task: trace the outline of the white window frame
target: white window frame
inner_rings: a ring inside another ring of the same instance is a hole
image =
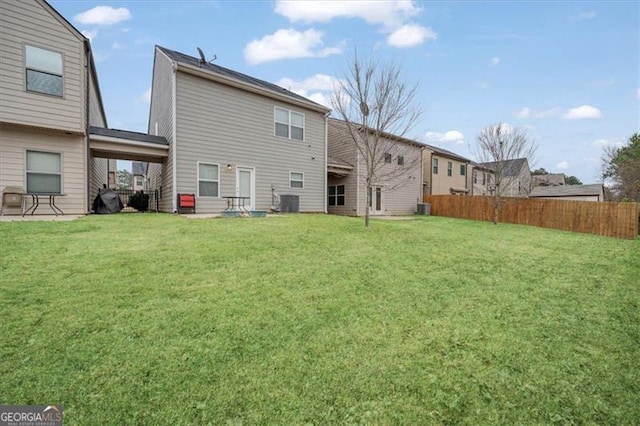
[[[31,93],[59,98],[64,98],[65,91],[64,89],[65,83],[64,85],[65,65],[64,67],[65,58],[63,52],[55,50],[45,47],[27,43],[23,43],[23,62],[24,90],[29,93]],[[60,55],[61,65],[61,74],[54,73],[40,69],[27,67],[27,47],[30,47],[46,51]],[[29,70],[48,75],[59,76],[61,79],[61,92],[59,95],[35,90],[30,90],[28,87],[28,81],[27,74]]]
[[[274,136],[276,137],[283,138],[300,141],[304,142],[306,138],[306,118],[304,113],[287,109],[282,107],[274,106]],[[292,138],[292,127],[299,127],[292,125],[292,114],[297,114],[302,116],[302,139]],[[276,123],[287,125],[288,133],[286,137],[276,134]],[[277,110],[287,112],[288,116],[288,121],[287,123],[277,120],[277,116],[276,114]]]
[[[64,163],[63,154],[62,152],[37,149],[24,149],[24,166],[25,174],[24,176],[25,188],[29,193],[28,182],[28,174],[30,173],[49,174],[47,175],[58,176],[59,174],[60,180],[60,194],[64,194],[64,182],[63,177]],[[55,154],[59,156],[60,162],[60,173],[42,172],[28,169],[28,152],[44,153],[49,154]]]
[[[197,166],[196,174],[197,182],[197,197],[199,198],[220,199],[220,165],[216,163],[204,162],[197,161]],[[218,175],[217,176],[217,180],[201,179],[199,171],[200,165],[217,166]],[[200,195],[200,187],[199,185],[200,181],[207,182],[216,182],[218,186],[218,196],[204,195]]]
[[[304,189],[304,173],[302,172],[290,171],[289,174],[289,188],[292,189]],[[303,186],[299,187],[295,187],[290,184],[294,181],[292,178],[293,173],[294,174],[297,174],[302,175],[302,180],[295,180],[297,182],[301,182]]]
[[[452,177],[453,175],[453,163],[452,161],[448,161],[447,164],[447,175],[448,177]]]

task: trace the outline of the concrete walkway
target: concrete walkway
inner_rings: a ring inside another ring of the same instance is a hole
[[[4,215],[0,217],[0,222],[23,222],[46,221],[71,221],[85,216],[83,215],[57,215],[59,216],[51,215],[27,215],[23,217],[20,215]]]

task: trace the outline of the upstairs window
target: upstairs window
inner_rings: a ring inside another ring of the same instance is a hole
[[[304,140],[304,115],[300,113],[295,112],[280,108],[275,108],[275,135],[286,138],[300,140]]]
[[[461,164],[460,167],[460,174],[461,176],[465,176],[466,174],[466,166],[463,164]]]
[[[447,176],[452,176],[452,162],[447,162]]]
[[[26,82],[26,90],[31,92],[42,93],[55,96],[62,97],[63,93],[63,70],[62,54],[32,46],[26,45],[25,50]]]
[[[384,162],[388,164],[390,164],[392,161],[392,154],[390,153],[385,153],[384,156]]]
[[[49,152],[31,151],[26,151],[26,170],[27,192],[42,193],[47,193],[62,194],[62,177],[61,154]]]
[[[432,170],[433,174],[438,174],[438,160],[437,158],[433,158],[432,161]]]
[[[398,155],[397,160],[397,164],[400,165],[404,165],[404,156],[400,155]]]

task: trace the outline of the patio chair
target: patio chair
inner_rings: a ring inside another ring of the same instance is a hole
[[[190,210],[194,215],[196,212],[196,198],[195,194],[177,194],[178,199],[177,200],[177,213],[181,213],[185,210]]]
[[[25,191],[20,187],[6,186],[2,193],[2,206],[0,209],[0,216],[4,215],[5,208],[20,209],[20,214],[24,214],[25,199],[24,197]]]

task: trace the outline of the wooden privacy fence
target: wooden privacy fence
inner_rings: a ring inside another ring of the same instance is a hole
[[[542,199],[514,198],[503,198],[499,216],[499,222],[527,225],[620,238],[633,239],[637,237],[639,232],[639,205],[635,203],[590,202]],[[425,195],[423,201],[430,204],[431,215],[475,220],[488,221],[493,220],[493,197],[482,196]]]

